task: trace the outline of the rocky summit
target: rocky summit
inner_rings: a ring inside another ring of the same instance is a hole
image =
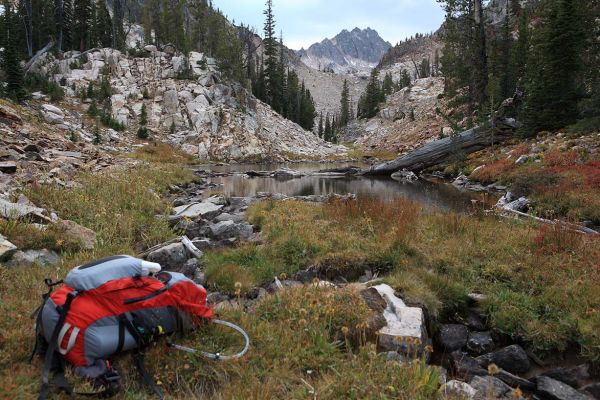
[[[297,52],[303,62],[308,66],[314,69],[321,70],[327,70],[342,73],[349,73],[367,70],[370,70],[378,64],[381,58],[391,46],[391,44],[382,39],[376,31],[370,28],[362,29],[356,28],[351,31],[344,30],[337,35],[332,39],[324,39],[322,42],[311,45],[307,50],[303,49]]]

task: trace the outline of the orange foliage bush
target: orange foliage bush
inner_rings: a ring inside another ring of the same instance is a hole
[[[556,150],[552,150],[544,153],[544,165],[551,167],[563,166],[571,166],[576,165],[579,161],[579,157],[576,151],[570,151],[564,152]]]
[[[554,225],[542,225],[539,230],[534,240],[536,251],[543,254],[553,254],[571,251],[573,251],[578,247],[582,240],[582,235],[572,230],[566,229],[565,227]]]
[[[497,181],[501,179],[509,170],[513,169],[515,164],[512,160],[504,159],[487,165],[477,171],[471,175],[472,178],[477,180],[483,183],[492,183]]]
[[[529,154],[530,150],[530,146],[528,145],[529,144],[523,143],[519,145],[512,151],[512,156],[515,158],[517,158],[523,155]]]
[[[592,188],[600,189],[600,161],[596,161],[594,162],[590,162],[580,168],[585,178],[587,185]]]

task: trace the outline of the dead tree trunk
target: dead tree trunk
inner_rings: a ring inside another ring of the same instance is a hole
[[[449,160],[457,152],[468,154],[481,150],[488,147],[492,144],[492,138],[497,143],[507,140],[513,137],[516,126],[516,120],[502,118],[494,122],[496,128],[493,136],[490,128],[481,126],[466,131],[450,137],[428,143],[417,149],[392,161],[377,165],[362,171],[362,175],[388,175],[400,170],[404,169],[415,172],[418,172],[430,167],[437,165]]]
[[[25,74],[27,74],[31,68],[39,58],[49,51],[54,45],[55,44],[53,40],[51,40],[48,44],[41,49],[26,63],[25,68]]]

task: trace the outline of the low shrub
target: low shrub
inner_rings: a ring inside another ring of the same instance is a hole
[[[574,151],[567,151],[551,150],[544,153],[543,158],[544,165],[548,167],[562,167],[573,166],[579,163],[579,155]]]
[[[471,178],[486,184],[497,182],[501,180],[507,172],[514,168],[514,161],[507,159],[503,159],[494,162],[490,164],[486,165],[475,172],[471,176]]]
[[[55,82],[41,75],[33,73],[29,73],[26,77],[25,82],[26,89],[31,92],[41,91],[43,93],[51,97],[51,101],[60,101],[64,99],[65,93],[63,88]]]

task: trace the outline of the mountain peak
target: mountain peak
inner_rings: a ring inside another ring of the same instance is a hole
[[[391,46],[391,44],[381,38],[377,32],[369,27],[365,29],[356,27],[350,31],[344,29],[332,39],[325,39],[319,43],[315,43],[306,50],[299,51],[298,54],[305,64],[316,69],[331,69],[337,72],[348,72],[354,70],[372,69]]]

